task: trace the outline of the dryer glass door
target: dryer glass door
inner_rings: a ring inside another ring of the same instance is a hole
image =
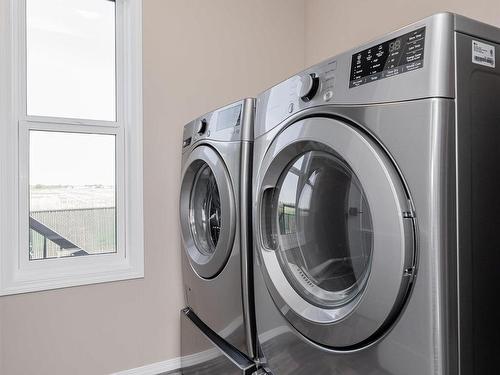
[[[380,145],[360,129],[348,123],[331,118],[311,117],[291,124],[278,134],[268,149],[257,175],[257,242],[260,246],[258,253],[267,287],[279,310],[297,330],[309,339],[322,345],[339,350],[350,350],[367,345],[383,334],[397,317],[406,301],[415,264],[414,233],[413,217],[409,197],[394,164]]]
[[[217,276],[223,269],[232,250],[235,233],[236,219],[234,195],[232,185],[229,174],[221,157],[215,150],[208,146],[203,145],[195,148],[190,154],[186,161],[182,174],[182,179],[180,203],[180,212],[181,230],[184,248],[192,267],[200,277],[208,279]]]
[[[274,229],[280,251],[277,252],[279,262],[288,280],[299,294],[312,304],[327,308],[343,305],[356,297],[366,284],[370,268],[373,243],[373,230],[369,205],[359,179],[345,162],[333,154],[322,151],[309,151],[300,155],[291,162],[283,173],[276,187],[275,193],[276,219],[272,221],[278,226]]]

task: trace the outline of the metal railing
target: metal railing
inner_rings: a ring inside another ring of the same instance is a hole
[[[114,207],[105,207],[101,208],[77,209],[39,211],[30,212],[30,260],[72,256],[111,253],[116,251],[116,211]]]

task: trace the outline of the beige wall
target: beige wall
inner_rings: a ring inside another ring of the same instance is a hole
[[[179,331],[178,312],[183,303],[181,284],[177,208],[180,167],[180,145],[182,125],[199,114],[242,97],[253,95],[307,66],[436,11],[451,10],[500,26],[500,7],[497,0],[350,1],[345,0],[144,0],[144,180],[145,208],[145,279],[103,284],[0,298],[0,375],[42,374],[101,374],[135,367],[179,356]]]
[[[356,1],[348,0],[305,0],[305,27],[306,31],[305,46],[305,63],[307,67],[322,60],[373,39],[377,37],[437,12],[450,11],[488,23],[500,26],[500,0],[360,0]]]
[[[111,283],[0,298],[0,375],[103,374],[164,360],[179,356],[179,311],[183,304],[181,288],[179,235],[177,205],[180,178],[181,132],[184,123],[206,111],[246,96],[254,95],[303,67],[304,45],[303,0],[144,0],[144,143],[145,279]]]

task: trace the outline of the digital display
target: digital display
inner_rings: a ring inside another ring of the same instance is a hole
[[[349,87],[351,88],[382,79],[424,67],[423,66],[425,35],[425,27],[419,29],[364,50],[352,55],[350,79]]]
[[[222,111],[218,112],[217,124],[216,129],[219,130],[226,129],[231,127],[240,126],[242,105],[241,104],[236,106],[226,109]]]

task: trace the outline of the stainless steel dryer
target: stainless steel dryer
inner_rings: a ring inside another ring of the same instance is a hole
[[[182,323],[182,353],[184,373],[196,374],[211,373],[216,369],[220,374],[241,373],[238,367],[232,367],[232,362],[245,369],[253,367],[248,360],[253,358],[252,326],[251,283],[251,229],[249,204],[251,197],[250,174],[253,133],[254,99],[245,99],[209,113],[184,126],[182,165],[182,178],[180,198],[180,219],[183,250],[182,254],[183,278],[187,308],[181,313]]]
[[[500,353],[500,338],[495,327],[497,322],[500,258],[497,243],[500,201],[500,64],[496,60],[500,51],[500,30],[456,15],[437,14],[314,66],[261,94],[257,100],[254,149],[254,188],[255,308],[262,363],[274,374],[411,375],[477,375],[498,373],[496,361]]]

